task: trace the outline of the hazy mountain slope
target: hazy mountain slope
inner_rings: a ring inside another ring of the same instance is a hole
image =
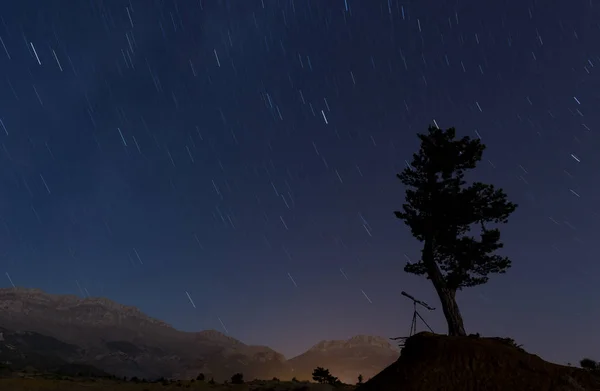
[[[119,376],[136,376],[142,378],[175,377],[194,377],[201,371],[220,380],[228,379],[234,372],[243,372],[249,377],[275,376],[281,372],[287,372],[284,356],[266,347],[249,346],[215,331],[192,333],[178,331],[165,323],[147,316],[136,308],[122,305],[103,298],[92,298],[82,299],[75,296],[51,295],[36,289],[9,288],[0,290],[0,327],[15,330],[28,330],[55,338],[69,344],[77,345],[82,349],[85,360],[90,364]]]
[[[317,366],[328,368],[332,374],[344,382],[351,384],[356,383],[358,375],[362,374],[365,381],[398,359],[400,353],[397,347],[389,342],[387,338],[360,335],[346,340],[321,341],[306,352],[298,356],[288,360],[296,377],[300,380],[307,379],[312,379],[312,371]]]
[[[74,375],[81,374],[97,376],[108,376],[108,373],[84,363],[83,358],[83,351],[76,345],[68,344],[51,337],[28,331],[16,331],[0,328],[0,364],[14,370],[34,369],[41,372],[47,372],[60,373],[66,375]]]

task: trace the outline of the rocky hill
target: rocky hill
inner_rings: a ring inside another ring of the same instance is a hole
[[[506,391],[600,391],[600,376],[586,370],[549,363],[499,338],[454,337],[429,333],[419,333],[407,340],[398,360],[360,387],[356,391]]]
[[[379,371],[397,358],[386,346],[387,342],[384,338],[361,336],[345,341],[324,341],[298,357],[288,361],[281,354],[265,346],[251,346],[213,330],[192,333],[179,331],[162,321],[149,317],[136,308],[119,304],[104,298],[81,298],[70,295],[52,295],[36,289],[9,288],[0,290],[0,327],[4,340],[0,340],[0,361],[7,361],[19,366],[33,360],[43,370],[67,364],[85,371],[98,371],[122,376],[152,379],[163,377],[184,379],[195,378],[200,372],[219,381],[229,379],[235,372],[243,372],[246,379],[269,379],[275,377],[283,379],[310,379],[312,370],[317,366],[326,365],[334,375],[355,382],[359,372],[367,379],[370,373]]]

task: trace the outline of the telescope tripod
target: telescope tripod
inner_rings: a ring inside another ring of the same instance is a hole
[[[417,303],[416,301],[413,301],[413,316],[412,316],[410,332],[409,337],[414,335],[417,331],[417,318],[419,318],[428,329],[433,333],[432,329],[418,311],[416,307]]]

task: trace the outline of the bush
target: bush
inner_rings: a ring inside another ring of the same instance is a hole
[[[496,340],[506,345],[517,349],[522,352],[526,352],[525,351],[522,347],[524,345],[520,344],[517,344],[515,340],[512,338],[508,338],[510,337],[503,338],[497,337]]]
[[[582,368],[591,371],[600,371],[600,363],[592,359],[588,358],[583,358],[580,362],[581,369]]]
[[[231,378],[231,383],[234,384],[243,384],[244,382],[242,373],[235,373]]]

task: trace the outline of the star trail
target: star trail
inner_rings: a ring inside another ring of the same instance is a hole
[[[504,252],[513,260],[513,268],[484,286],[458,293],[468,332],[508,336],[547,359],[563,363],[600,352],[597,279],[600,275],[596,243],[600,231],[599,140],[600,4],[594,1],[540,3],[536,1],[258,0],[96,0],[67,2],[24,0],[0,5],[0,270],[6,274],[1,286],[37,287],[50,293],[101,296],[133,306],[182,330],[216,329],[248,343],[267,345],[292,357],[318,341],[367,334],[391,337],[408,334],[412,305],[399,294],[404,290],[429,303],[438,303],[430,282],[402,272],[405,262],[419,257],[419,244],[393,215],[403,202],[404,190],[395,175],[407,165],[418,146],[417,135],[431,124],[482,140],[488,147],[474,177],[503,188],[520,207],[503,230]],[[446,330],[441,310],[425,314],[436,332]]]

